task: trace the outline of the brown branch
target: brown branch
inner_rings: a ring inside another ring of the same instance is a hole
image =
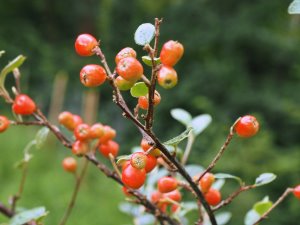
[[[268,214],[283,201],[289,194],[293,192],[294,189],[292,188],[287,188],[285,191],[272,206],[273,207],[270,207],[256,222],[252,225],[256,225],[259,224],[262,220],[266,219]]]
[[[9,218],[11,218],[14,214],[11,209],[10,209],[0,202],[0,213]]]
[[[27,122],[23,121],[10,121],[10,124],[13,125],[23,125],[28,126],[32,125],[41,126],[45,126],[44,122],[42,121],[25,121]]]

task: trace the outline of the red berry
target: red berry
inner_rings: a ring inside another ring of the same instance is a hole
[[[169,177],[165,176],[167,177],[163,177],[158,180],[158,189],[161,193],[165,193],[170,192],[176,189],[177,187],[177,180],[173,177]]]
[[[176,41],[170,40],[163,45],[160,55],[160,59],[162,64],[172,67],[173,66],[180,60],[184,52],[184,49],[182,44]]]
[[[140,188],[144,183],[146,178],[146,174],[145,169],[137,169],[133,167],[130,165],[126,166],[122,172],[122,182],[127,186],[131,188],[136,189]]]
[[[119,149],[119,144],[117,142],[110,140],[105,143],[100,144],[98,149],[101,154],[102,152],[102,155],[108,158],[109,156],[109,154],[111,154],[115,157],[117,156]]]
[[[117,74],[124,78],[125,80],[129,81],[134,82],[140,79],[143,74],[143,67],[140,62],[136,59],[132,57],[128,57],[120,60],[117,65],[116,70]]]
[[[83,56],[90,56],[94,54],[92,50],[97,46],[98,46],[98,42],[97,41],[92,35],[88,34],[82,34],[78,36],[75,42],[75,49],[78,55]]]
[[[129,90],[134,84],[134,82],[128,81],[123,78],[124,77],[118,76],[115,80],[115,85],[120,89],[118,90],[124,91]]]
[[[149,145],[148,141],[146,139],[142,139],[141,143],[141,147],[145,152],[149,150],[148,149],[152,147],[153,146]],[[153,156],[157,157],[161,155],[161,151],[157,148],[156,148],[152,150],[149,155],[153,155]]]
[[[65,171],[69,172],[73,172],[72,173],[76,171],[77,167],[77,161],[72,157],[68,157],[64,159],[62,163],[62,165]]]
[[[140,169],[144,169],[146,165],[147,159],[147,155],[143,152],[135,152],[137,153],[133,153],[130,160],[131,166],[133,166],[135,168]]]
[[[180,208],[180,205],[176,204],[172,204],[171,209],[172,214],[173,213],[177,212]]]
[[[145,167],[146,173],[152,172],[151,171],[156,167],[157,163],[157,159],[156,157],[149,154],[148,156],[147,154],[146,165]]]
[[[73,114],[67,111],[63,111],[65,112],[60,113],[58,117],[58,120],[60,124],[64,126],[68,129],[72,131],[74,129],[75,123],[75,122],[73,118]]]
[[[166,66],[162,66],[158,72],[157,76],[158,82],[159,85],[164,88],[167,89],[173,88],[177,83],[178,81],[177,73],[172,67]]]
[[[87,87],[95,87],[100,85],[103,84],[106,79],[107,74],[106,73],[105,69],[101,66],[94,64],[90,64],[83,67],[80,72],[80,80],[83,85]]]
[[[104,128],[104,134],[99,138],[101,139],[99,139],[101,143],[105,143],[110,140],[115,138],[116,136],[116,131],[114,129],[107,125],[105,125]]]
[[[116,54],[115,61],[117,65],[119,61],[124,58],[131,57],[136,58],[136,54],[135,50],[129,47],[125,47],[127,48],[123,48],[117,55]]]
[[[163,195],[164,198],[168,198],[170,199],[178,202],[181,201],[182,197],[180,192],[176,189],[172,191],[164,194]]]
[[[18,95],[17,95],[14,102],[12,106],[14,113],[22,115],[29,115],[33,114],[36,109],[36,105],[34,101],[28,96],[24,94],[20,94]]]
[[[128,165],[132,164],[130,162],[130,161],[131,160],[129,160],[125,161],[121,166],[123,171]]]
[[[76,140],[84,141],[90,139],[90,126],[87,124],[82,123],[82,124],[77,125],[75,128],[74,133]]]
[[[76,155],[80,155],[79,156],[83,155],[87,153],[89,149],[89,146],[87,142],[77,140],[77,141],[74,142],[72,146],[72,153]]]
[[[9,127],[10,123],[8,119],[6,118],[8,117],[2,116],[0,114],[0,133],[3,132]]]
[[[83,122],[82,118],[78,115],[75,114],[74,116],[73,114],[74,126],[72,130],[76,129],[74,128],[76,127],[80,124],[84,123]]]
[[[299,185],[295,187],[293,191],[294,196],[300,200],[300,185]]]
[[[104,134],[104,127],[101,123],[97,123],[93,125],[92,125],[90,129],[90,137],[93,139],[99,138],[103,136]]]
[[[210,188],[212,189],[209,189],[207,193],[204,195],[205,199],[209,205],[215,206],[219,204],[221,201],[221,194],[218,190],[214,189]]]
[[[156,192],[151,193],[151,202],[155,204],[157,203],[161,200],[163,195],[158,191],[154,191]]]
[[[204,193],[208,192],[215,180],[215,179],[214,175],[210,173],[207,173],[200,179],[199,184],[202,192]]]
[[[148,110],[149,104],[148,95],[144,96],[140,96],[138,99],[138,102],[139,108],[146,110]],[[155,106],[159,104],[161,100],[161,96],[160,95],[156,90],[154,96],[153,105]]]
[[[234,128],[238,136],[243,137],[249,137],[253,136],[258,132],[259,128],[259,124],[255,117],[250,115],[245,115],[247,116],[243,116],[236,124]]]

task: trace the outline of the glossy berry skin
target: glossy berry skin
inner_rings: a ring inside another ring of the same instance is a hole
[[[157,203],[162,199],[163,195],[163,194],[158,191],[153,191],[155,192],[151,193],[151,197],[150,198],[152,203],[156,204]]]
[[[101,144],[100,144],[98,149],[99,151],[104,157],[109,158],[109,154],[112,154],[115,158],[118,154],[119,150],[119,144],[117,142],[110,140],[105,143]]]
[[[133,189],[137,189],[141,187],[144,183],[146,179],[146,174],[145,169],[137,169],[133,167],[130,165],[126,166],[122,172],[122,181],[124,184],[125,185]]]
[[[73,114],[67,111],[66,111],[59,113],[58,119],[59,123],[68,129],[72,131],[73,130],[75,126],[75,122],[73,118]]]
[[[101,66],[94,64],[90,64],[83,67],[80,72],[80,80],[83,85],[87,87],[96,87],[104,83],[107,75],[105,69]]]
[[[77,140],[77,141],[74,142],[72,146],[72,153],[79,156],[83,155],[87,153],[89,149],[89,146],[87,142]]]
[[[100,123],[95,123],[97,124],[93,124],[90,128],[90,138],[94,139],[99,138],[101,138],[104,134],[104,126]]]
[[[295,187],[293,191],[294,196],[300,200],[300,185],[299,185]]]
[[[259,130],[259,124],[255,117],[250,115],[245,115],[247,116],[243,116],[236,124],[234,128],[238,136],[247,138],[250,137],[254,136]]]
[[[125,47],[127,48],[124,48],[116,55],[115,60],[116,64],[118,64],[120,60],[124,58],[131,57],[136,58],[136,54],[137,55],[135,50],[129,47]]]
[[[204,195],[205,199],[209,205],[214,206],[218,205],[221,201],[221,193],[217,190],[212,188]]]
[[[140,169],[144,169],[146,167],[147,159],[147,155],[143,152],[136,152],[132,154],[130,161],[131,166],[133,166],[135,168]]]
[[[114,139],[116,136],[116,131],[114,129],[107,125],[105,125],[104,128],[104,134],[99,138],[101,139],[99,139],[101,143],[105,143],[110,140]]]
[[[145,167],[146,173],[149,173],[156,167],[157,163],[157,159],[156,157],[151,155],[147,155],[146,161],[146,165]]]
[[[23,94],[18,94],[20,95],[17,95],[14,102],[12,106],[12,111],[13,109],[14,113],[22,115],[30,115],[34,113],[36,109],[36,105],[34,101],[27,95]]]
[[[76,140],[85,141],[91,138],[90,135],[90,126],[87,124],[82,123],[75,127],[74,131],[74,135],[76,139]]]
[[[174,204],[172,204],[171,209],[172,214],[173,213],[177,212],[180,208],[180,205]]]
[[[184,51],[184,48],[182,44],[176,41],[170,40],[164,44],[160,53],[160,59],[162,64],[168,66],[172,67],[180,60],[183,55]]]
[[[117,74],[122,77],[126,80],[132,82],[134,82],[140,79],[143,74],[143,67],[139,61],[135,58],[131,57],[127,57],[120,60],[117,65],[116,70]]]
[[[78,36],[75,42],[75,49],[78,55],[83,56],[90,56],[94,54],[92,51],[97,45],[98,47],[98,43],[97,41],[92,35],[88,34],[82,34]]]
[[[3,132],[9,127],[10,123],[8,119],[7,118],[7,117],[0,115],[0,133]]]
[[[152,147],[153,146],[149,145],[148,141],[146,139],[142,139],[141,142],[141,147],[145,152],[149,150],[148,149]],[[161,155],[161,151],[157,148],[153,149],[149,154],[150,155],[157,157]]]
[[[163,177],[158,180],[158,189],[161,193],[165,193],[170,192],[176,189],[177,187],[177,181],[176,179],[172,177],[169,177],[165,176],[167,177]]]
[[[166,66],[162,66],[158,72],[157,74],[158,84],[162,87],[166,89],[168,89],[172,88],[177,85],[178,80],[177,73],[172,67]]]
[[[214,175],[210,173],[206,173],[200,180],[199,183],[201,190],[203,193],[207,193],[211,187],[215,180],[215,179]]]
[[[144,96],[141,96],[138,98],[138,102],[139,108],[146,110],[148,110],[149,104],[149,100],[148,95]],[[156,90],[154,96],[153,105],[155,106],[159,104],[161,100],[161,96],[160,95]]]
[[[72,157],[68,157],[66,158],[62,161],[62,165],[65,171],[73,173],[76,172],[77,166],[77,161]]]
[[[127,90],[131,89],[131,86],[132,88],[135,82],[128,81],[123,78],[124,77],[118,76],[115,80],[115,84],[119,89],[119,90],[123,91],[127,91]]]
[[[80,124],[84,123],[83,122],[82,118],[78,115],[74,114],[73,116],[74,126],[72,130],[76,129],[74,128],[76,127]]]
[[[170,199],[178,202],[181,201],[182,197],[180,192],[176,189],[170,192],[166,193],[163,194],[164,199],[165,198],[169,198]]]

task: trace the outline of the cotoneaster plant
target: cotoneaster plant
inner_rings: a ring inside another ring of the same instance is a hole
[[[155,24],[147,23],[140,25],[135,32],[134,37],[135,43],[145,51],[145,56],[138,56],[133,46],[124,47],[116,53],[114,62],[110,65],[102,51],[101,47],[105,40],[100,44],[93,35],[86,33],[78,35],[75,39],[75,52],[80,56],[99,57],[99,64],[85,64],[78,73],[78,82],[82,83],[85,88],[97,88],[101,91],[101,85],[110,85],[114,104],[121,109],[121,116],[133,123],[142,136],[141,141],[130,149],[121,151],[126,155],[118,155],[123,145],[118,143],[116,139],[118,132],[108,124],[104,124],[100,121],[90,124],[81,116],[68,111],[62,111],[57,117],[56,125],[49,121],[32,98],[20,91],[20,75],[19,68],[25,60],[24,56],[19,56],[8,64],[2,71],[0,75],[0,94],[7,104],[11,105],[11,116],[0,116],[0,132],[5,132],[9,126],[20,125],[35,125],[43,127],[25,149],[22,161],[22,172],[26,175],[28,164],[32,157],[32,146],[40,147],[45,141],[48,133],[52,132],[61,144],[69,150],[69,155],[62,160],[62,166],[64,170],[74,175],[75,181],[74,191],[66,211],[58,225],[65,225],[72,212],[81,183],[86,173],[88,164],[94,165],[99,171],[120,185],[126,202],[120,203],[120,210],[134,217],[135,224],[165,224],[177,225],[184,224],[213,225],[230,223],[231,213],[224,211],[219,214],[218,210],[229,204],[235,204],[236,197],[248,190],[254,189],[272,182],[277,176],[272,173],[263,173],[258,176],[253,184],[246,185],[242,178],[226,173],[216,171],[216,166],[229,147],[231,140],[235,137],[249,138],[259,134],[260,124],[254,115],[246,115],[238,118],[229,129],[229,133],[224,143],[206,168],[200,165],[190,165],[188,160],[195,140],[202,131],[212,122],[211,115],[204,114],[194,117],[184,109],[176,108],[171,110],[172,117],[184,125],[186,129],[177,136],[163,142],[156,135],[153,131],[154,117],[159,115],[153,114],[161,101],[160,89],[170,89],[175,87],[181,79],[189,79],[177,73],[175,67],[184,57],[184,44],[173,40],[167,40],[159,50],[159,37],[162,20],[155,18]],[[20,218],[24,218],[20,224],[43,224],[42,219],[48,214],[44,208],[16,211],[16,204],[22,193],[19,193],[12,197],[10,206],[0,203],[0,213],[7,217],[7,223],[15,225],[14,221]],[[255,203],[252,209],[246,214],[244,225],[255,225],[265,220],[272,210],[291,193],[300,200],[300,185],[293,188],[287,188],[279,198],[273,203],[267,197]],[[228,195],[223,195],[221,189],[227,180],[232,180],[238,183],[239,188]],[[12,72],[15,76],[16,85],[11,88],[15,97],[11,97],[5,86],[5,76]],[[195,211],[198,218],[194,221],[187,222],[189,211]],[[127,103],[127,97],[136,99],[136,106],[132,109]],[[149,67],[151,73],[147,72],[143,67]],[[81,158],[81,163],[79,167],[76,161]],[[22,181],[21,190],[25,178],[24,174]],[[123,95],[127,90],[130,95]],[[139,214],[133,214],[136,210]]]

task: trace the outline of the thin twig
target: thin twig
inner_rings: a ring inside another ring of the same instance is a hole
[[[12,121],[11,119],[10,124],[13,125],[23,125],[27,126],[34,125],[41,126],[45,126],[44,122],[42,121]]]
[[[19,70],[20,69],[16,68],[13,70],[14,80],[15,78],[16,89],[18,93],[21,93],[21,89],[20,80],[21,75]]]
[[[188,138],[187,144],[185,149],[184,154],[182,158],[181,163],[183,165],[185,165],[187,161],[189,156],[192,149],[193,144],[195,139],[195,137],[193,133],[194,132],[190,132]]]
[[[272,206],[252,225],[256,225],[259,224],[262,220],[266,219],[268,214],[283,201],[289,194],[293,192],[294,189],[292,188],[287,188],[285,191]]]
[[[4,205],[4,204],[0,202],[0,213],[9,218],[11,218],[14,214],[11,209],[10,209]]]
[[[109,154],[109,158],[114,169],[114,170],[121,179],[122,175],[115,161],[115,157],[110,153]]]
[[[64,215],[59,224],[60,225],[65,225],[69,217],[70,216],[75,204],[80,187],[82,183],[82,181],[86,173],[88,167],[89,161],[86,159],[84,159],[84,163],[79,176],[77,177],[76,178],[76,174],[74,174],[76,179],[75,187],[70,201],[67,209]]]

